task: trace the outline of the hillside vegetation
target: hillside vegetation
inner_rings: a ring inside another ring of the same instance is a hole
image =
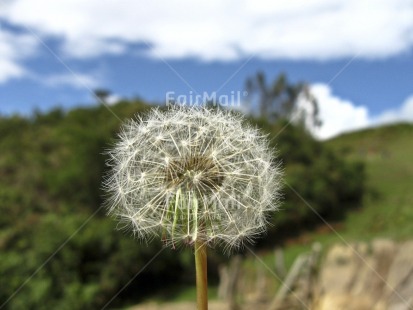
[[[413,124],[395,124],[346,134],[326,142],[326,144],[350,160],[363,161],[365,165],[367,193],[364,198],[363,208],[349,213],[344,223],[344,230],[340,232],[352,239],[370,239],[374,237],[387,237],[397,239],[405,239],[413,237]]]
[[[302,232],[300,236],[291,238],[286,241],[285,256],[287,266],[291,266],[299,254],[309,250],[313,242],[320,242],[325,248],[336,243],[347,245],[359,241],[369,241],[375,238],[390,238],[396,240],[405,240],[413,238],[413,142],[413,124],[395,124],[348,133],[324,142],[324,145],[349,162],[363,162],[365,178],[365,192],[360,207],[350,209],[342,219],[325,218],[325,221],[320,220],[317,227]],[[274,258],[272,253],[267,253],[264,258],[270,265]]]
[[[37,113],[28,118],[18,116],[0,117],[0,307],[5,304],[5,309],[99,309],[110,301],[110,308],[135,302],[159,292],[161,287],[175,293],[180,285],[193,285],[193,255],[190,249],[165,250],[112,301],[110,300],[163,248],[160,241],[144,244],[137,242],[127,233],[115,230],[117,223],[105,215],[105,210],[101,207],[104,194],[101,190],[101,182],[106,168],[104,150],[111,146],[118,133],[121,121],[146,111],[151,107],[141,102],[124,101],[110,107],[116,117],[103,106],[94,106],[66,111],[55,109],[46,113]],[[347,154],[349,161],[343,158],[323,143],[315,140],[300,126],[293,126],[282,120],[273,123],[263,120],[250,119],[253,123],[262,128],[269,136],[285,169],[284,201],[281,210],[273,215],[271,220],[273,224],[268,233],[257,245],[260,249],[271,248],[316,226],[320,221],[307,204],[328,220],[340,221],[349,209],[360,206],[363,198],[365,182],[363,164]],[[211,284],[217,281],[217,264],[227,259],[218,250],[211,252],[209,264]],[[299,193],[305,202],[290,187]]]

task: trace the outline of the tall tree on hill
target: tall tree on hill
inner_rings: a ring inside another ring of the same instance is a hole
[[[250,103],[255,100],[258,104],[259,112],[259,116],[270,121],[275,121],[282,118],[292,119],[296,121],[301,121],[308,125],[315,127],[321,126],[321,122],[319,118],[319,111],[317,99],[311,93],[307,84],[300,82],[296,84],[291,84],[284,73],[281,73],[273,82],[268,84],[265,76],[263,72],[258,72],[255,76],[248,78],[246,82],[246,89],[250,97]]]
[[[111,91],[107,89],[103,88],[98,88],[94,90],[93,89],[94,96],[98,103],[106,103],[108,98],[111,94]]]

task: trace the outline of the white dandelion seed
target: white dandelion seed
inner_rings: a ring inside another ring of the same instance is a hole
[[[119,141],[109,153],[108,164],[111,168],[103,186],[109,192],[108,207],[110,213],[120,217],[122,223],[128,226],[138,238],[147,239],[158,235],[169,245],[174,246],[180,243],[192,244],[200,240],[203,244],[222,243],[229,249],[240,246],[245,241],[250,241],[265,230],[268,214],[277,209],[280,184],[281,170],[273,158],[274,150],[269,147],[267,139],[259,130],[247,125],[241,116],[228,112],[203,108],[190,108],[174,107],[164,112],[158,109],[154,109],[144,117],[133,120],[123,126]]]

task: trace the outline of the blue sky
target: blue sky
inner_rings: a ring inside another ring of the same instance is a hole
[[[152,102],[164,102],[166,93],[171,91],[178,95],[218,91],[222,95],[244,90],[245,79],[263,70],[270,81],[283,71],[292,82],[307,81],[319,102],[324,125],[315,134],[321,138],[327,138],[345,131],[396,121],[413,121],[413,3],[405,0],[361,1],[322,0],[302,1],[225,1],[193,2],[182,0],[155,3],[127,0],[119,1],[16,0],[0,3],[0,114],[16,113],[29,114],[35,109],[46,110],[58,105],[67,108],[80,105],[96,104],[90,91],[98,87],[109,88],[113,93],[112,100],[122,97],[139,97]]]

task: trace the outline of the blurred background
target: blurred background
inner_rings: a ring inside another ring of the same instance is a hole
[[[226,1],[192,2],[184,0],[157,2],[132,1],[4,0],[0,2],[0,309],[193,309],[195,297],[193,253],[190,248],[162,249],[162,242],[140,243],[129,234],[116,229],[117,223],[105,214],[101,181],[106,169],[104,152],[115,140],[122,122],[155,106],[209,104],[212,108],[232,109],[245,114],[249,121],[267,133],[285,168],[282,207],[272,217],[268,233],[254,243],[228,256],[218,247],[209,251],[209,295],[212,309],[413,309],[413,31],[413,4],[411,0],[355,1]]]

